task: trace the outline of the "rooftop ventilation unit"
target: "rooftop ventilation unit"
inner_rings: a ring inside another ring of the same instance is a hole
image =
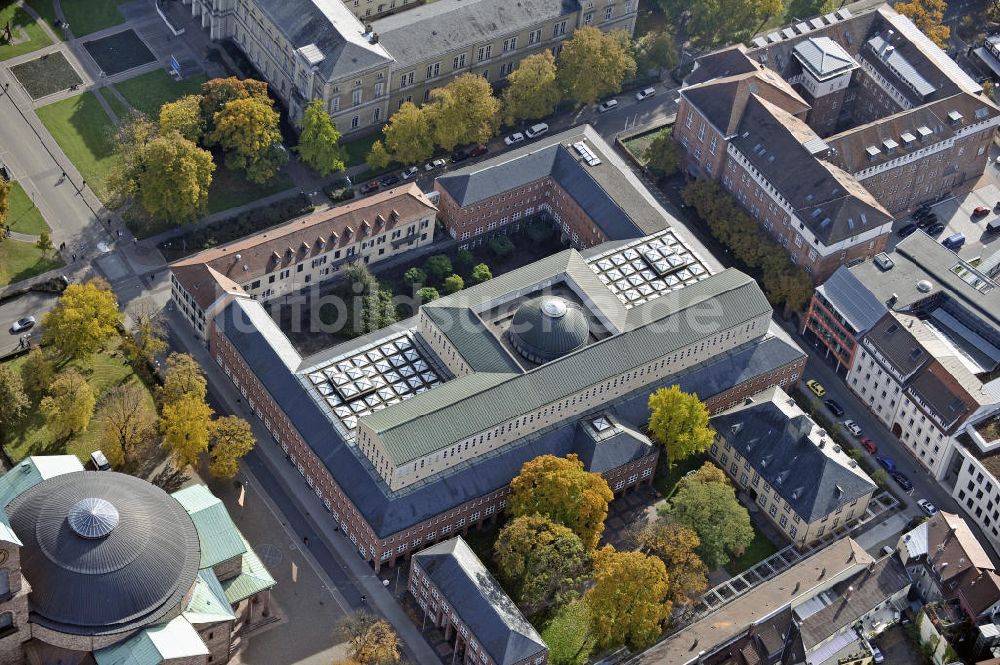
[[[583,141],[573,143],[574,149],[589,166],[595,166],[601,164],[602,162],[590,149]]]
[[[889,255],[884,252],[881,252],[875,256],[873,260],[877,267],[883,271],[888,271],[894,267],[894,262]]]
[[[917,290],[923,293],[927,293],[931,291],[933,287],[932,283],[928,280],[919,280],[916,285]]]

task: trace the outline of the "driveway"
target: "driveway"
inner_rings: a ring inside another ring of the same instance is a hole
[[[10,328],[16,320],[30,315],[34,316],[40,322],[42,316],[56,304],[58,297],[54,294],[31,292],[0,305],[0,356],[17,349],[20,334],[10,334]],[[41,338],[40,327],[37,325],[29,331],[31,335],[30,339],[34,344]]]

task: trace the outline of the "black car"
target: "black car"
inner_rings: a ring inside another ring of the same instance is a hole
[[[922,207],[915,210],[912,216],[916,219],[921,219],[934,214],[929,207]]]
[[[915,220],[916,225],[920,228],[926,228],[938,222],[938,217],[935,213],[931,213],[928,215]]]
[[[926,231],[928,234],[933,236],[941,233],[945,230],[945,225],[937,222],[927,228]]]
[[[845,411],[835,400],[831,399],[825,399],[824,402],[825,405],[832,414],[836,417],[841,417],[845,415]]]
[[[908,492],[913,489],[913,484],[904,474],[897,472],[892,474],[892,477],[895,481],[903,490]]]
[[[457,149],[450,157],[450,161],[453,163],[458,163],[464,161],[470,157],[469,151],[465,149]]]
[[[900,238],[905,238],[911,235],[917,231],[919,227],[914,223],[909,223],[899,229],[897,233]]]
[[[379,180],[380,185],[384,187],[389,187],[396,184],[400,181],[399,177],[394,175],[388,175]]]

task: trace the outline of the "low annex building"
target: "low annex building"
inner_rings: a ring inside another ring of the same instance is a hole
[[[773,387],[749,399],[742,404],[712,417],[711,423],[716,432],[716,441],[710,448],[710,456],[733,480],[739,490],[748,494],[770,521],[798,547],[806,547],[836,531],[843,530],[866,514],[868,504],[878,487],[867,475],[781,388]]]
[[[432,625],[442,630],[446,640],[454,642],[453,662],[469,665],[544,665],[548,660],[548,648],[536,630],[520,611],[461,536],[431,546],[412,556],[408,589]]]
[[[0,584],[4,585],[0,610],[0,664],[17,665],[31,663],[86,662],[98,665],[156,665],[163,662],[203,665],[228,662],[240,641],[241,632],[272,620],[269,593],[275,582],[232,521],[221,501],[199,484],[169,495],[147,481],[120,473],[85,471],[76,456],[29,457],[0,478]]]

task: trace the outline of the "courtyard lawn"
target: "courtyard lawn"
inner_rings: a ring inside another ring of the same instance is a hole
[[[38,235],[44,230],[48,230],[48,226],[38,209],[19,183],[14,182],[10,193],[7,223],[12,231],[28,234]]]
[[[32,243],[7,239],[0,242],[0,286],[14,283],[59,267],[63,263],[51,254],[47,257]]]
[[[343,146],[347,152],[347,157],[346,166],[349,167],[357,166],[366,164],[366,158],[374,142],[383,138],[381,132],[374,132],[360,138],[349,141],[343,142]]]
[[[57,19],[54,8],[53,0],[25,0],[25,4],[31,7],[48,25],[58,37],[62,40],[63,36],[63,31],[55,27]]]
[[[124,18],[117,7],[123,0],[61,0],[62,10],[70,29],[77,38],[124,22]]]
[[[281,171],[269,182],[262,184],[253,183],[247,180],[242,172],[228,169],[221,163],[222,159],[216,159],[217,167],[209,190],[208,213],[213,214],[250,203],[258,199],[272,195],[292,188],[294,184],[287,172]]]
[[[638,162],[645,164],[646,162],[645,155],[646,151],[653,140],[662,127],[659,127],[654,130],[634,136],[621,142],[628,152],[633,155]]]
[[[661,468],[658,468],[654,482],[654,487],[663,498],[669,499],[672,495],[678,482],[688,473],[701,467],[706,460],[699,456],[693,455],[677,463],[672,469],[668,470],[666,463],[666,455],[661,453],[660,460]]]
[[[95,93],[103,98],[111,108],[120,121],[124,121],[131,114],[131,109],[112,92],[107,88],[96,89]]]
[[[733,559],[725,566],[726,570],[732,575],[737,575],[747,570],[777,552],[778,548],[754,525],[754,539],[741,556]]]
[[[97,397],[95,413],[87,430],[64,441],[54,441],[48,431],[37,403],[32,403],[25,417],[19,425],[0,439],[7,453],[15,463],[30,455],[47,454],[75,454],[84,463],[88,461],[91,452],[100,448],[103,429],[103,421],[100,415],[102,401],[107,391],[118,385],[134,383],[145,387],[130,366],[115,348],[110,348],[85,361],[71,361],[61,367],[57,365],[58,372],[71,367],[81,373],[92,387]],[[146,409],[153,418],[156,414],[155,403],[147,388]],[[25,359],[24,355],[10,362],[13,369],[18,369]]]
[[[159,115],[159,110],[162,105],[186,95],[199,93],[202,85],[207,79],[203,76],[193,76],[178,82],[163,70],[157,70],[116,84],[116,88],[133,108],[144,113],[153,119],[157,119]]]
[[[15,44],[0,44],[0,60],[4,60],[30,52],[51,44],[52,40],[39,24],[25,11],[16,5],[12,4],[0,9],[0,25],[11,25]]]
[[[97,195],[102,200],[106,197],[105,180],[112,167],[114,159],[112,135],[115,127],[91,91],[79,96],[63,100],[37,109],[38,116],[63,150],[68,156]]]
[[[82,83],[81,78],[62,53],[56,52],[14,66],[10,68],[11,73],[15,76],[31,97],[36,100],[49,95],[66,90],[72,86]]]

